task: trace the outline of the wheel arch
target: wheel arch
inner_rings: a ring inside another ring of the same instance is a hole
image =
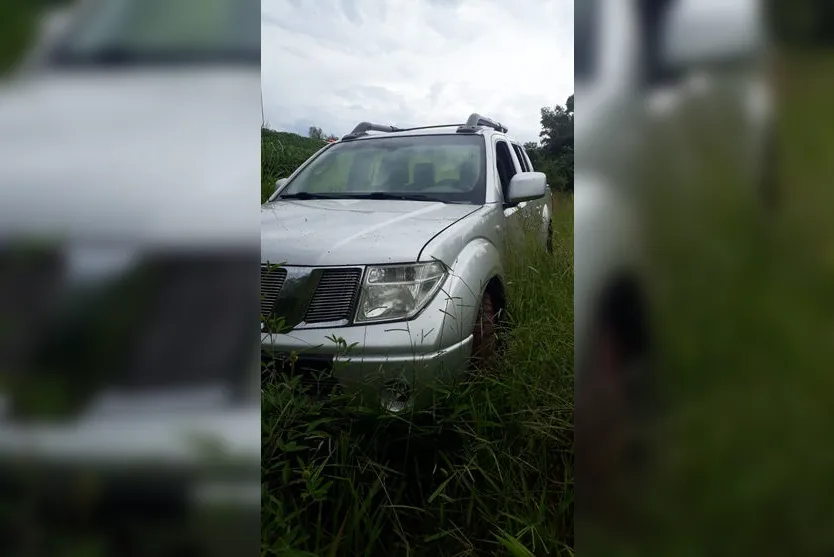
[[[441,345],[448,345],[462,340],[473,333],[477,312],[485,291],[489,291],[502,309],[506,309],[506,289],[503,268],[500,255],[496,247],[484,238],[478,238],[471,242],[459,253],[451,267],[451,276],[446,288],[441,294],[447,296],[447,305],[444,313],[443,330],[441,337]]]

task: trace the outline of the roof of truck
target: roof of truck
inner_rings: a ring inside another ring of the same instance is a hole
[[[352,132],[342,137],[340,141],[352,141],[370,139],[382,137],[402,137],[406,136],[463,134],[488,136],[499,134],[507,137],[511,141],[516,141],[507,134],[507,128],[500,123],[473,112],[465,123],[442,124],[405,128],[398,128],[394,126],[380,125],[367,122],[363,122],[357,125]]]

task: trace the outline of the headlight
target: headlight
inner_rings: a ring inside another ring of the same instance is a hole
[[[368,267],[363,284],[356,317],[356,322],[382,321],[410,318],[422,309],[439,289],[446,275],[446,267],[440,262],[403,265],[392,265]]]

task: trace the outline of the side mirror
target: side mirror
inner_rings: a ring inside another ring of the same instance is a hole
[[[287,182],[289,178],[281,178],[276,181],[275,186],[275,191],[277,191],[283,187]]]
[[[525,172],[518,173],[512,178],[508,188],[506,204],[516,204],[521,202],[533,200],[541,198],[545,195],[547,186],[545,173],[539,172]]]
[[[663,75],[673,76],[697,69],[707,70],[734,64],[744,64],[754,61],[764,45],[764,27],[760,0],[753,0],[680,0],[671,7],[660,30],[659,61]]]

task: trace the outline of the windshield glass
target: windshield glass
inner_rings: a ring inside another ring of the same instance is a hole
[[[598,50],[597,39],[598,6],[596,0],[583,0],[575,4],[575,39],[574,72],[575,80],[588,80],[593,79],[596,68],[596,59]]]
[[[50,52],[50,61],[55,65],[94,64],[124,64],[186,62],[260,62],[260,2],[256,0],[100,0],[84,7],[67,33]]]
[[[377,137],[367,140],[357,140],[337,143],[322,153],[297,175],[280,194],[278,198],[310,194],[332,197],[399,197],[454,203],[484,204],[485,198],[485,147],[483,136],[457,134],[402,137]]]

